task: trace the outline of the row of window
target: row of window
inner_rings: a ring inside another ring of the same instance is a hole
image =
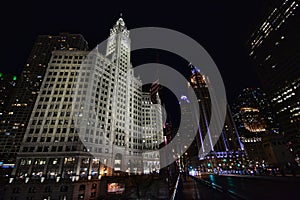
[[[23,147],[22,152],[60,152],[64,151],[68,152],[75,151],[79,151],[83,150],[78,148],[80,147],[76,146],[66,146],[64,149],[64,146],[51,146],[53,147],[47,146],[30,147],[25,147],[27,146]]]
[[[62,119],[58,120],[57,118],[54,118],[53,120],[32,120],[31,126],[32,125],[42,125],[43,123],[43,121],[44,121],[44,125],[63,125],[74,124],[73,120],[65,119],[67,120],[60,120]],[[53,117],[57,117],[57,113],[56,115],[54,112]],[[53,128],[52,131],[50,130],[51,132],[49,133],[53,133]],[[38,131],[35,132],[38,133]]]
[[[54,190],[54,191],[57,191],[55,187],[55,190],[52,185],[51,187],[50,185],[49,187],[49,185],[44,187],[44,192],[46,193],[50,193]],[[28,188],[28,193],[31,193],[42,192],[38,190],[40,189],[34,186]],[[59,191],[62,192],[68,192],[69,188],[69,186],[63,185],[62,187],[61,185]],[[21,187],[14,187],[12,191],[16,194],[17,193],[21,193]],[[86,189],[86,185],[83,184],[79,186],[79,191],[87,190]],[[97,189],[97,185],[98,184],[94,183],[91,185],[91,189],[93,190]],[[96,195],[96,192],[92,192],[94,193],[91,193],[91,198],[95,193]]]
[[[72,137],[74,136],[70,136],[70,133],[68,137],[61,136],[61,137],[56,136],[58,137],[39,137],[41,138],[35,137],[28,137],[26,138],[26,142],[75,142],[79,140],[78,136]]]

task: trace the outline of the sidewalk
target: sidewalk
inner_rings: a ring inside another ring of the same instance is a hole
[[[192,177],[188,176],[187,177],[186,181],[182,180],[182,185],[181,185],[179,190],[178,191],[178,195],[176,196],[176,200],[180,200],[184,199],[188,200],[192,199],[193,200],[199,200],[199,199],[203,200],[208,200],[212,199],[217,200],[230,200],[235,199],[222,192],[221,192],[206,185],[195,181]]]
[[[196,183],[191,177],[187,176],[186,181],[182,179],[181,182],[180,188],[178,192],[178,196],[175,198],[178,200],[185,199],[189,200],[190,199],[200,199],[199,191],[198,191],[196,187]]]
[[[218,176],[228,176],[235,177],[246,178],[250,178],[267,179],[276,179],[285,180],[283,179],[290,180],[295,180],[300,181],[300,175],[297,174],[296,176],[290,175],[292,174],[287,174],[284,176],[280,175],[282,174],[278,174],[275,176],[271,176],[255,175],[246,175],[230,174],[218,174]]]

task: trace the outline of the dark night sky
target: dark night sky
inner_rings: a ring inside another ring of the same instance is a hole
[[[24,1],[20,3],[13,2],[2,5],[0,14],[2,23],[1,36],[2,57],[0,61],[1,72],[16,74],[20,73],[37,35],[42,34],[57,34],[60,32],[81,33],[89,43],[89,47],[92,48],[98,43],[106,39],[109,34],[109,30],[119,17],[120,13],[123,13],[123,18],[128,29],[151,26],[163,27],[173,29],[181,32],[193,38],[207,50],[217,65],[225,83],[228,99],[231,102],[243,88],[260,86],[255,70],[255,65],[248,58],[245,44],[253,30],[255,30],[265,13],[267,5],[267,1],[255,0],[249,1],[219,1],[218,3],[213,1],[200,1],[196,4],[189,3],[186,1],[167,3],[151,1],[139,1],[139,4],[134,4],[129,1],[106,3],[102,1],[69,1],[65,2],[53,1]],[[149,59],[155,60],[154,55],[144,56],[138,52],[133,54],[132,61],[134,65],[149,62]],[[159,61],[165,64],[176,65],[174,59],[171,63],[167,56],[159,55]],[[177,66],[175,68],[188,66]]]

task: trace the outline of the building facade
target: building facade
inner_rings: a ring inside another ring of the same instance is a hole
[[[208,77],[200,73],[200,70],[196,67],[190,64],[192,74],[190,78],[190,81],[188,86],[193,88],[197,97],[199,104],[199,127],[198,132],[195,138],[194,148],[188,150],[190,153],[195,154],[195,146],[197,146],[198,158],[200,162],[198,169],[211,168],[217,169],[218,168],[227,169],[231,163],[224,163],[223,159],[227,158],[233,161],[237,162],[237,160],[242,163],[244,158],[244,148],[234,122],[229,106],[227,106],[225,119],[224,124],[216,124],[222,127],[222,131],[220,135],[215,135],[216,131],[212,130],[213,127],[209,127],[209,123],[211,118],[211,105],[218,106],[212,103],[211,95],[214,95],[213,88],[211,94],[208,88],[210,83]],[[203,142],[205,137],[209,137],[210,143],[206,144]]]
[[[17,76],[8,74],[0,73],[0,121],[5,114],[7,109],[7,108],[10,96],[15,86],[16,86]]]
[[[3,117],[9,115],[7,107],[9,103],[11,96],[10,94],[12,93],[16,85],[17,77],[18,76],[8,74],[0,73],[0,123],[3,119]],[[4,177],[9,174],[11,173],[13,166],[14,166],[12,162],[8,162],[8,161],[5,157],[1,157],[0,160],[0,177]],[[1,133],[4,134],[3,137],[7,137],[9,136],[8,134],[10,133]],[[16,104],[19,106],[21,106],[21,104]]]
[[[299,65],[300,61],[299,48],[299,36],[300,30],[298,25],[300,17],[299,6],[299,0],[278,0],[273,2],[273,4],[270,8],[267,15],[262,21],[259,27],[253,33],[248,43],[249,55],[256,63],[259,76],[264,88],[270,99],[275,114],[278,118],[279,125],[286,138],[289,138],[291,143],[291,147],[296,156],[299,152],[300,111],[299,92],[300,76]]]
[[[144,173],[159,172],[160,166],[160,156],[158,151],[154,151],[159,149],[159,144],[163,142],[163,128],[162,109],[161,102],[157,91],[154,98],[151,94],[147,92],[142,92],[142,124],[143,134],[142,138],[143,150],[147,153],[143,153],[143,165]],[[155,105],[151,100],[155,99]]]
[[[36,40],[25,65],[23,71],[17,81],[14,91],[12,91],[10,100],[6,105],[7,113],[1,118],[0,125],[0,155],[6,162],[11,164],[15,162],[16,153],[19,152],[21,143],[24,135],[37,97],[40,91],[41,85],[49,62],[51,57],[51,52],[54,50],[87,50],[87,43],[82,35],[76,34],[61,33],[59,36],[45,35],[39,35]]]
[[[129,32],[126,28],[123,19],[120,18],[112,29],[108,40],[106,55],[102,55],[96,47],[93,51],[69,51],[63,50],[53,51],[52,55],[27,127],[17,159],[16,166],[13,172],[11,182],[15,179],[25,181],[51,179],[58,181],[63,180],[69,180],[78,181],[84,179],[90,180],[98,179],[102,176],[117,175],[124,172],[135,174],[148,173],[159,170],[159,155],[155,152],[162,141],[163,134],[161,109],[160,104],[152,104],[150,100],[150,93],[142,93],[142,82],[134,76],[130,59],[130,43]]]
[[[274,115],[272,109],[270,102],[266,94],[259,88],[246,88],[239,94],[235,103],[233,107],[234,113],[234,119],[236,123],[239,132],[247,154],[247,158],[251,161],[260,163],[263,161],[270,164],[277,165],[281,165],[282,163],[290,161],[291,158],[289,154],[288,150],[284,144],[287,142],[284,138],[280,132],[278,123],[277,123]],[[278,154],[273,152],[280,152],[280,155],[284,155],[285,159],[275,159],[275,155]]]
[[[11,199],[22,200],[42,200],[46,199],[49,200],[55,199],[60,200],[79,199],[77,200],[83,199],[96,200],[100,198],[101,194],[107,191],[100,191],[100,184],[99,180],[81,180],[76,182],[71,180],[59,181],[58,182],[54,181],[45,181],[41,182],[40,180],[30,180],[25,184],[22,182],[16,182],[12,185],[6,185],[1,189],[5,190],[4,194],[0,197],[1,200]]]

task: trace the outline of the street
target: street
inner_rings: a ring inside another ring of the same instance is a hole
[[[214,188],[214,193],[218,193],[229,194],[230,198],[235,199],[281,199],[289,197],[296,197],[300,194],[298,190],[299,188],[300,178],[296,177],[263,177],[257,176],[225,175],[202,174],[201,176],[197,176],[193,177],[199,184],[206,185],[200,180],[210,182]],[[202,193],[212,192],[212,190],[204,190],[199,187],[197,193],[201,194]],[[224,199],[223,197],[219,199]],[[204,196],[208,196],[207,194]]]

